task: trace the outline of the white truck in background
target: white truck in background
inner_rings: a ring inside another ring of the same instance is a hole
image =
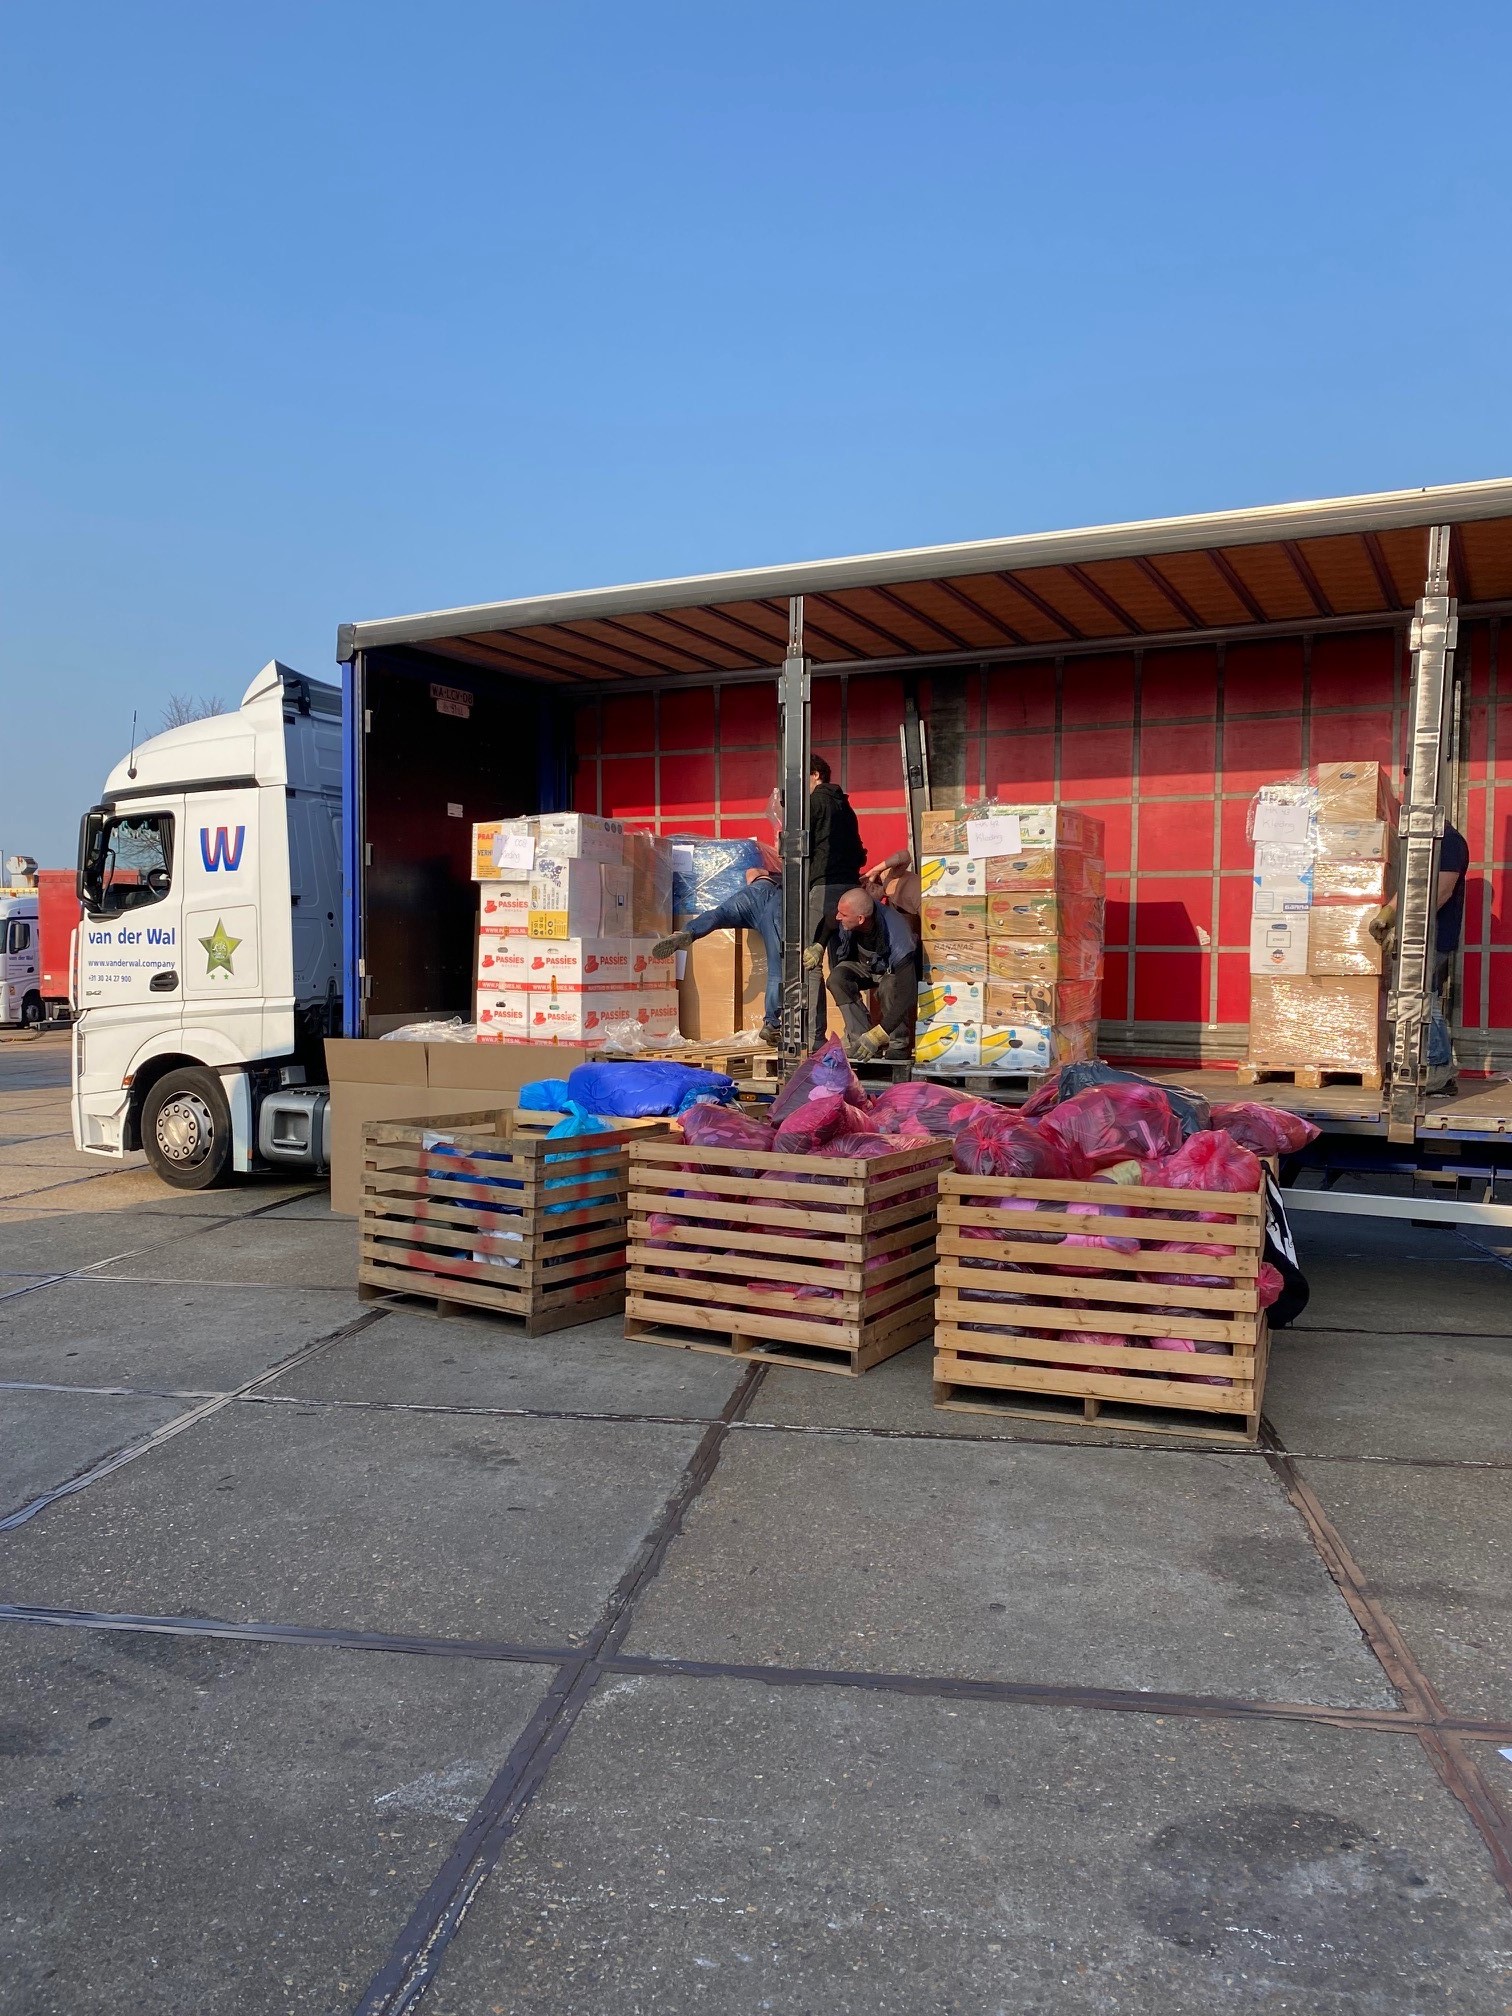
[[[237,711],[176,727],[145,742],[109,774],[101,800],[81,822],[77,887],[82,908],[75,946],[72,1104],[75,1145],[86,1152],[116,1159],[140,1147],[163,1181],[198,1190],[264,1166],[293,1164],[316,1171],[328,1166],[324,1037],[340,1033],[342,964],[341,818],[342,742],[340,689],[308,680],[274,661],[251,682]]]

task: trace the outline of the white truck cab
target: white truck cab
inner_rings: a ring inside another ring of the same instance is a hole
[[[40,962],[40,931],[39,898],[33,891],[0,897],[0,1026],[31,1026],[43,1022],[45,1013],[39,986]]]
[[[74,952],[73,1127],[79,1149],[114,1158],[141,1147],[160,1177],[179,1188],[199,1189],[270,1163],[325,1167],[324,1037],[341,1028],[341,694],[270,661],[250,684],[237,712],[192,722],[146,741],[110,773],[101,801],[81,823],[78,886],[82,911]]]

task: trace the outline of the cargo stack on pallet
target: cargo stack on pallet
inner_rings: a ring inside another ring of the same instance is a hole
[[[630,1150],[630,1214],[626,1334],[665,1344],[767,1360],[855,1376],[930,1335],[934,1326],[936,1206],[939,1178],[952,1159],[949,1142],[928,1142],[868,1159],[711,1148],[641,1139]]]
[[[395,1293],[428,1298],[440,1315],[456,1309],[520,1318],[529,1337],[618,1313],[624,1308],[626,1249],[626,1150],[647,1131],[645,1123],[622,1122],[607,1130],[548,1142],[545,1129],[558,1115],[473,1113],[424,1125],[376,1121],[365,1126],[359,1220],[359,1292],[366,1298]]]
[[[1309,775],[1263,787],[1251,807],[1250,835],[1254,845],[1249,1058],[1237,1071],[1241,1085],[1277,1075],[1314,1090],[1330,1077],[1354,1077],[1368,1090],[1382,1085],[1385,1001],[1382,947],[1371,934],[1370,923],[1392,890],[1390,862],[1396,811],[1384,767],[1363,761],[1319,764]]]
[[[676,1035],[679,1011],[671,961],[652,959],[652,947],[670,928],[672,869],[669,843],[610,820],[575,812],[482,822],[473,827],[474,878],[479,887],[475,1022],[480,1040],[576,1045],[593,1044],[633,1028],[648,1043]]]
[[[1096,1057],[1102,962],[1104,897],[1102,821],[1067,807],[982,802],[923,814],[921,876],[926,977],[921,987],[915,1054],[918,1071],[936,1076],[984,1072],[1030,1082],[1063,1065]]]
[[[1066,1418],[1150,1432],[1243,1443],[1257,1440],[1267,1357],[1267,1326],[1257,1286],[1265,1237],[1262,1195],[947,1173],[941,1181],[935,1403],[964,1410]]]

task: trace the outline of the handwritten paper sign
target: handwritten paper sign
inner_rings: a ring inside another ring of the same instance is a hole
[[[968,856],[976,858],[1017,855],[1023,851],[1019,814],[1002,814],[967,821],[965,828]]]
[[[527,832],[503,832],[495,842],[495,865],[510,875],[528,876],[534,869],[536,844],[534,836]]]

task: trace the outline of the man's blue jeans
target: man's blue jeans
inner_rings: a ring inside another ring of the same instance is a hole
[[[779,1027],[782,997],[781,889],[773,882],[761,881],[746,885],[715,908],[696,915],[681,927],[696,941],[717,929],[743,928],[757,931],[765,948],[767,962],[764,1019],[766,1027]]]

